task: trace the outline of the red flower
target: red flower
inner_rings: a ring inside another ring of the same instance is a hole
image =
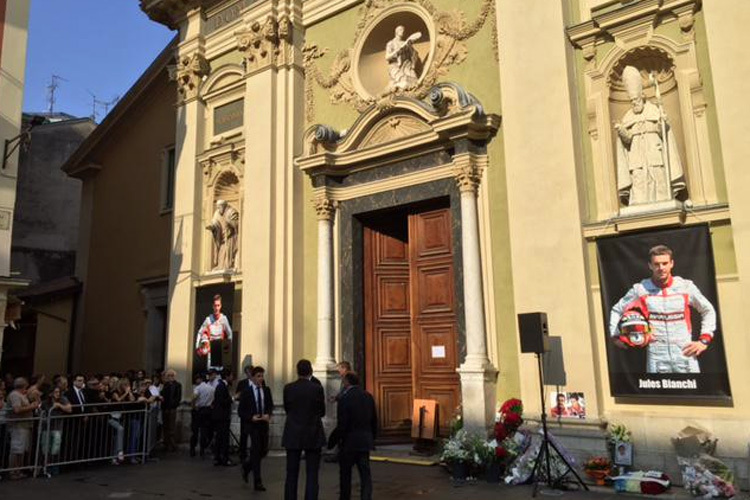
[[[494,432],[495,434],[495,439],[499,442],[500,442],[505,439],[508,435],[508,431],[506,427],[502,422],[499,422],[495,424]]]
[[[499,458],[505,458],[507,455],[507,450],[504,448],[500,446],[498,446],[495,450],[496,457]]]
[[[523,407],[522,402],[518,399],[513,398],[508,400],[503,403],[500,409],[500,414],[517,414],[520,416],[523,412]]]
[[[504,415],[504,421],[505,425],[512,428],[516,428],[520,426],[522,421],[520,414],[514,413],[508,413]]]

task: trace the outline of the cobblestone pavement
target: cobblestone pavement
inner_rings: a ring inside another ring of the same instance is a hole
[[[177,499],[190,500],[223,499],[263,499],[274,500],[283,498],[284,474],[284,457],[271,456],[264,460],[264,482],[268,490],[262,493],[254,492],[251,485],[243,484],[239,467],[214,467],[210,459],[189,458],[180,453],[141,465],[123,466],[93,465],[65,472],[51,479],[30,479],[0,482],[0,500],[52,499],[56,500],[123,499]],[[372,464],[374,483],[374,498],[390,500],[411,499],[449,500],[472,499],[497,499],[510,500],[531,498],[531,488],[527,486],[513,487],[489,484],[482,481],[457,487],[453,486],[447,472],[439,466],[429,467],[378,462]],[[323,463],[321,467],[320,500],[338,499],[338,464]],[[561,498],[572,500],[612,500],[615,495],[609,488],[590,492],[565,492]],[[666,500],[685,497],[681,489],[673,488],[673,492],[659,497]],[[359,498],[356,470],[353,488],[354,498]],[[300,495],[302,499],[304,479],[300,477]],[[618,500],[622,500],[624,495],[617,495]],[[547,495],[538,495],[542,500]]]

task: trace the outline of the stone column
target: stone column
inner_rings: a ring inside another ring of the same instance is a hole
[[[187,21],[180,29],[184,40],[177,48],[177,64],[170,68],[170,75],[177,83],[177,98],[175,150],[176,160],[174,186],[175,192],[172,228],[169,286],[169,311],[166,353],[166,366],[176,369],[178,378],[184,387],[190,387],[192,382],[192,357],[195,334],[194,316],[195,306],[194,278],[200,271],[199,253],[201,237],[200,169],[196,168],[196,156],[202,152],[203,129],[205,116],[205,106],[198,94],[201,82],[211,68],[203,55],[204,41],[201,34],[202,18],[200,9],[188,12]]]
[[[460,192],[461,201],[462,253],[466,339],[466,359],[458,370],[461,381],[464,427],[471,431],[485,432],[494,420],[494,414],[496,402],[496,385],[497,371],[488,358],[487,347],[480,250],[477,199],[477,194],[482,172],[478,159],[472,154],[466,153],[454,157],[454,171]]]
[[[336,374],[334,347],[334,304],[333,233],[336,203],[323,195],[314,199],[314,205],[318,218],[318,284],[317,297],[318,305],[317,352],[313,367],[315,375],[321,382],[326,392],[327,401],[329,396],[335,394],[338,390],[339,379]],[[334,405],[327,403],[327,410],[326,414],[329,420],[335,417]]]

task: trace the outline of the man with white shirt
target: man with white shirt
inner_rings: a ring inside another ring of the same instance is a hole
[[[193,394],[193,406],[197,423],[196,427],[198,428],[200,437],[200,457],[204,456],[206,447],[209,445],[212,437],[211,414],[211,410],[214,394],[214,388],[204,377],[199,384],[194,387]],[[195,456],[195,447],[197,443],[191,440],[191,456]]]
[[[240,396],[238,413],[242,421],[247,424],[251,441],[250,458],[242,464],[242,476],[244,481],[248,482],[249,471],[253,471],[254,485],[255,491],[265,491],[261,476],[261,460],[267,455],[269,440],[269,425],[274,406],[272,395],[269,387],[265,386],[264,381],[265,370],[259,366],[254,366],[251,371],[251,383],[246,386]]]

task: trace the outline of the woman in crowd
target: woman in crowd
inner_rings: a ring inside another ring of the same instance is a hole
[[[48,412],[50,416],[49,425],[42,435],[43,451],[45,454],[45,463],[49,464],[53,464],[59,461],[59,456],[62,440],[62,433],[66,419],[60,416],[72,413],[72,406],[61,390],[59,386],[52,387],[43,404],[43,409]],[[47,469],[51,475],[56,475],[59,471],[58,466],[54,465]]]
[[[140,446],[142,439],[141,431],[143,428],[144,418],[150,406],[156,399],[150,392],[149,387],[151,382],[147,379],[143,379],[140,383],[138,390],[134,397],[136,403],[133,407],[133,411],[131,415],[130,436],[129,440],[128,453],[131,457],[129,461],[133,464],[140,463],[140,459],[135,454],[143,450]]]
[[[117,381],[116,391],[110,393],[110,399],[112,403],[111,409],[112,409],[108,423],[116,432],[113,454],[117,457],[113,459],[113,464],[120,464],[125,460],[124,445],[125,428],[123,424],[131,420],[132,417],[130,412],[134,409],[134,403],[136,398],[132,390],[131,383],[127,377],[123,377]],[[129,448],[128,453],[132,452]]]

